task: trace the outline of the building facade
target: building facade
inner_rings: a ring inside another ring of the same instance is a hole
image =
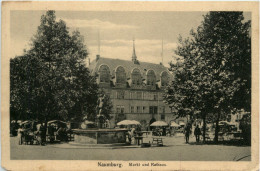
[[[157,120],[162,120],[168,123],[174,120],[176,123],[176,120],[171,111],[170,107],[164,103],[163,98],[164,90],[173,78],[172,74],[168,70],[168,69],[161,64],[156,64],[138,61],[136,56],[134,44],[133,45],[133,49],[132,60],[127,61],[127,60],[104,58],[97,55],[95,60],[89,64],[89,68],[92,74],[97,74],[97,82],[100,88],[108,95],[109,95],[113,105],[113,113],[111,114],[112,118],[109,125],[113,127],[120,121],[126,119],[139,121],[142,125],[143,128],[148,128],[151,123]]]

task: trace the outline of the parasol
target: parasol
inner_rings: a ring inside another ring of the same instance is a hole
[[[46,124],[59,123],[68,124],[66,122],[58,120],[53,120],[51,121],[50,121]]]
[[[124,120],[117,123],[118,126],[123,125],[140,125],[140,122],[133,120]]]
[[[26,121],[20,123],[20,125],[27,124],[31,122],[31,121],[26,120]]]
[[[186,124],[183,122],[179,122],[179,126],[180,125],[182,126]]]
[[[140,122],[136,121],[137,120],[132,120],[133,125],[141,125]]]
[[[150,126],[168,126],[168,124],[166,122],[162,121],[155,121],[157,122],[153,122]]]
[[[170,126],[173,127],[180,127],[180,125],[175,122],[171,122]]]

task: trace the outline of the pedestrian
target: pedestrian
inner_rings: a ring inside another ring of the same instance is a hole
[[[128,140],[131,145],[132,138],[131,131],[131,130],[129,130],[128,133]]]
[[[166,127],[163,127],[162,132],[162,136],[166,136]]]
[[[48,127],[47,131],[49,136],[50,143],[53,143],[55,138],[54,135],[54,128],[52,124],[51,123]]]
[[[194,134],[196,138],[196,142],[199,143],[200,139],[201,131],[198,125],[197,125],[194,131]]]
[[[189,143],[189,137],[191,132],[191,128],[190,124],[187,124],[187,125],[184,130],[185,134],[185,137],[186,143]]]
[[[23,143],[22,139],[23,141],[23,129],[21,125],[20,125],[17,131],[18,143],[18,145],[22,145]]]
[[[40,145],[45,145],[46,139],[46,131],[45,124],[43,123],[41,123],[39,134],[40,134],[40,138],[41,140]]]

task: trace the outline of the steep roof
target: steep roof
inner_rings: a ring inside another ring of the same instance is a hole
[[[118,59],[114,59],[108,58],[99,57],[98,60],[94,60],[90,63],[89,68],[92,74],[96,73],[98,70],[100,65],[104,64],[108,66],[110,69],[110,73],[113,77],[115,75],[115,71],[118,66],[123,66],[126,72],[127,78],[129,78],[133,69],[136,68],[138,68],[139,69],[141,73],[143,78],[145,78],[146,74],[147,71],[150,70],[154,70],[154,71],[156,75],[156,79],[159,80],[160,78],[160,74],[164,71],[166,71],[169,75],[171,81],[173,79],[172,76],[172,75],[168,70],[167,68],[160,64],[149,63],[147,62],[142,62],[138,61],[138,63],[135,63],[132,61]]]

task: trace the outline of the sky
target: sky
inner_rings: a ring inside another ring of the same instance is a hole
[[[79,30],[84,39],[84,43],[85,43],[89,52],[89,56],[91,61],[95,58],[98,53],[98,41],[100,38],[100,53],[101,57],[131,60],[133,48],[133,39],[135,39],[135,48],[138,61],[146,62],[157,63],[163,62],[166,67],[170,61],[174,62],[175,58],[174,50],[177,46],[178,42],[178,36],[186,37],[189,36],[190,31],[192,28],[196,29],[201,23],[206,12],[175,12],[169,11],[157,12],[127,11],[129,12],[95,11],[56,11],[57,20],[61,19],[65,21],[70,31]],[[23,49],[30,49],[30,40],[36,32],[37,28],[40,24],[41,15],[45,14],[47,11],[11,11],[11,40],[12,48],[10,56],[12,58],[23,54]],[[250,13],[245,13],[245,20],[250,19]],[[161,54],[163,51],[163,59]]]

